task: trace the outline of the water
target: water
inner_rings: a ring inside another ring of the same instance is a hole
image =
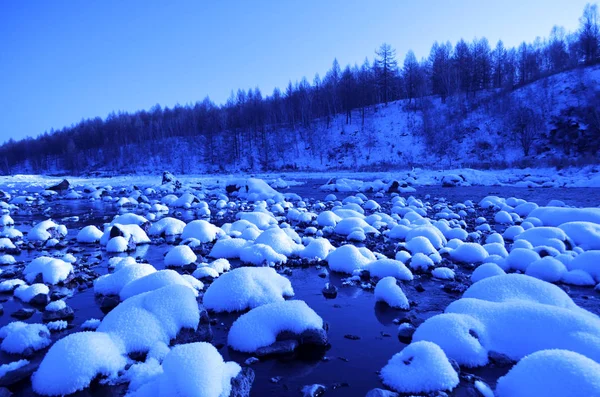
[[[305,301],[327,322],[331,348],[319,357],[292,357],[264,360],[252,365],[257,375],[251,396],[297,396],[304,385],[319,383],[328,387],[327,396],[364,396],[369,389],[382,386],[377,373],[391,357],[405,346],[397,337],[397,325],[394,320],[408,317],[417,325],[431,316],[441,313],[450,302],[459,298],[457,294],[445,292],[442,288],[444,281],[436,280],[427,275],[416,277],[413,282],[403,282],[403,289],[411,302],[411,311],[395,310],[375,302],[372,291],[355,286],[343,286],[340,275],[330,274],[327,279],[319,278],[317,268],[292,268],[291,279],[297,298]],[[31,222],[48,218],[42,211],[48,206],[52,208],[51,214],[54,220],[76,216],[80,217],[78,221],[66,219],[63,223],[69,228],[68,247],[63,252],[74,247],[84,249],[75,255],[80,258],[84,255],[98,256],[97,264],[91,268],[99,274],[106,274],[109,255],[95,246],[81,246],[75,242],[76,232],[85,225],[93,224],[98,226],[111,219],[119,211],[111,204],[81,200],[70,201],[60,200],[51,202],[29,214],[12,214],[20,231],[28,232]],[[543,205],[553,198],[574,206],[598,206],[600,202],[600,189],[534,189],[499,187],[467,187],[455,188],[421,187],[412,195],[424,199],[427,194],[432,198],[444,197],[450,202],[478,201],[488,195],[523,198]],[[91,318],[101,319],[104,315],[98,306],[91,288],[75,292],[66,302],[76,311],[71,329],[52,335],[55,340],[77,331],[83,322]],[[242,364],[249,356],[230,350],[227,346],[227,330],[240,314],[211,314],[218,322],[213,328],[215,335],[213,342],[226,360],[233,360]],[[144,259],[158,269],[164,268],[163,257],[172,245],[161,243],[138,247],[132,256]],[[570,294],[579,305],[600,314],[600,300],[592,288],[570,288]],[[318,189],[325,181],[311,181],[288,190],[310,199],[323,199],[328,193]],[[0,318],[0,327],[15,320],[9,315],[20,308],[29,306],[5,294],[4,313]],[[498,377],[503,375],[508,369],[486,367],[466,372],[479,376],[493,387]],[[99,387],[81,395],[122,395],[126,389],[122,387]],[[336,299],[326,299],[320,291],[327,281],[340,288]],[[17,395],[33,395],[28,382],[23,382],[10,389]],[[24,252],[15,258],[23,264],[40,255],[40,251]],[[469,395],[471,390],[463,384],[450,395],[457,396]],[[467,277],[473,269],[457,267],[457,275]],[[2,353],[0,359],[2,364],[19,359]],[[41,314],[38,310],[27,322],[41,322]],[[335,193],[340,200],[352,193]],[[361,339],[355,340],[347,339],[344,335],[355,335]],[[415,288],[418,283],[426,290],[418,293]],[[278,383],[271,382],[272,377],[282,377]],[[190,214],[185,212],[180,215],[189,220]]]

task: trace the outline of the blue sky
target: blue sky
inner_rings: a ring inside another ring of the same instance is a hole
[[[493,1],[471,0],[427,0],[419,1],[395,0],[211,1],[83,1],[1,0],[0,7],[0,142],[32,136],[95,116],[106,117],[111,111],[148,109],[157,103],[166,106],[196,102],[208,96],[217,103],[225,102],[232,89],[258,87],[268,96],[275,86],[282,87],[305,76],[311,81],[317,72],[323,76],[335,56],[343,67],[348,63],[362,63],[365,57],[373,58],[374,50],[384,41],[396,48],[400,64],[409,48],[420,58],[428,55],[432,42],[450,40],[453,44],[462,37],[469,41],[476,37],[487,37],[492,46],[501,38],[507,47],[548,35],[554,24],[575,31],[586,0],[513,0]]]

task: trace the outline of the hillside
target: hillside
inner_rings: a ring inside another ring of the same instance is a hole
[[[477,92],[473,95],[455,94],[442,103],[439,97],[429,96],[411,101],[403,100],[366,107],[363,125],[360,109],[353,110],[347,124],[345,114],[338,114],[329,121],[316,118],[308,128],[266,125],[266,131],[239,131],[239,154],[234,161],[229,154],[232,142],[227,131],[211,135],[208,143],[208,135],[147,140],[140,144],[123,145],[118,152],[107,155],[101,149],[74,154],[84,165],[78,172],[137,173],[148,173],[168,169],[178,173],[292,170],[318,171],[335,169],[358,170],[374,170],[405,169],[417,166],[432,168],[472,167],[477,168],[500,168],[525,165],[538,166],[598,163],[596,142],[600,142],[600,118],[596,113],[600,95],[600,66],[572,70],[547,77],[508,92],[497,89]],[[10,173],[70,173],[59,159],[47,159],[42,170],[28,162],[11,168]]]

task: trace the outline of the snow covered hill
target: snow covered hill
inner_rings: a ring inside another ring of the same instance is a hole
[[[310,127],[270,126],[265,134],[246,131],[240,133],[240,161],[232,161],[229,132],[214,135],[210,145],[205,137],[173,138],[122,147],[118,157],[109,157],[99,151],[85,154],[87,166],[82,172],[104,171],[112,173],[147,173],[168,169],[180,174],[212,172],[261,171],[277,170],[314,171],[334,170],[371,171],[409,169],[416,166],[426,168],[502,168],[528,166],[557,166],[595,164],[599,163],[598,152],[585,153],[589,143],[600,130],[600,118],[587,114],[600,104],[600,66],[572,70],[548,77],[509,92],[497,90],[478,92],[473,96],[453,95],[443,104],[439,97],[424,97],[411,102],[403,100],[366,109],[363,123],[360,109],[355,109],[348,123],[345,115],[340,114],[328,122],[316,119]],[[29,164],[24,164],[12,173],[36,173]],[[49,173],[66,172],[60,167],[50,165]],[[587,119],[598,120],[598,125],[591,125]],[[47,164],[61,164],[56,161]]]

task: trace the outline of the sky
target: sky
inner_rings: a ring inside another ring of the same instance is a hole
[[[232,90],[260,87],[264,97],[271,94],[274,87],[282,87],[305,76],[312,82],[315,72],[323,76],[336,57],[343,68],[347,64],[362,64],[365,58],[373,59],[375,50],[385,41],[395,47],[400,66],[407,51],[413,49],[418,59],[427,56],[434,41],[451,41],[454,45],[461,37],[470,42],[475,37],[487,37],[492,47],[501,38],[507,47],[547,36],[554,25],[564,26],[567,31],[576,31],[586,0],[425,0],[419,1],[397,0],[238,0],[206,1],[108,0],[87,1],[65,0],[0,0],[0,144],[11,138],[17,140],[74,124],[85,118],[105,117],[111,112],[148,109],[157,104],[170,107],[200,101],[208,95],[217,104],[225,103]]]

